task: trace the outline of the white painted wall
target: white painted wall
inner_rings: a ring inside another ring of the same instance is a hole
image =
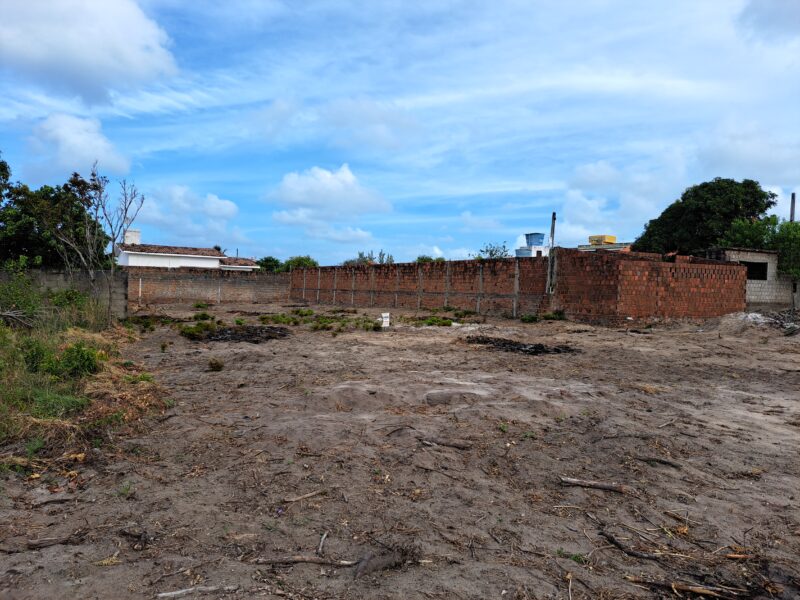
[[[118,264],[122,266],[137,267],[149,267],[172,268],[189,267],[194,268],[217,269],[220,267],[220,257],[188,256],[160,254],[132,253],[123,250],[118,257]]]

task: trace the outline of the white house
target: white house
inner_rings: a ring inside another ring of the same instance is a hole
[[[141,233],[137,230],[128,230],[125,234],[123,244],[118,245],[115,252],[119,266],[138,267],[177,268],[185,267],[207,269],[217,269],[249,272],[260,268],[254,261],[249,259],[229,257],[215,248],[202,248],[145,244],[141,244]]]

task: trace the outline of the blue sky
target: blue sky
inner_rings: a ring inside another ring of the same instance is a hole
[[[421,253],[462,259],[488,241],[516,245],[522,232],[547,230],[551,211],[559,212],[558,244],[581,244],[589,234],[608,233],[629,240],[688,186],[717,176],[755,179],[781,196],[777,214],[788,216],[788,194],[800,188],[800,3],[796,0],[533,1],[460,2],[456,1],[204,0],[0,0],[0,150],[17,178],[32,185],[63,182],[74,169],[86,174],[96,159],[103,174],[134,181],[148,199],[137,223],[146,242],[223,247],[244,256],[311,254],[325,264],[336,264],[362,250],[387,250],[399,260],[411,260]]]

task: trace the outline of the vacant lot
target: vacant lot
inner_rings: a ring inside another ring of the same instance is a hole
[[[29,479],[6,473],[0,507],[2,593],[6,598],[139,598],[196,588],[175,597],[279,598],[797,598],[800,593],[800,339],[730,317],[721,321],[630,331],[557,321],[528,324],[497,319],[455,327],[415,327],[406,323],[386,332],[313,330],[309,324],[284,324],[291,335],[253,342],[186,340],[171,325],[158,325],[121,351],[144,365],[165,388],[172,409],[147,419],[138,432],[124,432],[80,463],[69,463]],[[469,336],[485,336],[577,350],[533,356],[466,341]],[[253,305],[207,311],[229,324],[260,325],[258,315],[292,308]],[[593,482],[599,487],[580,487],[562,477]],[[175,306],[170,315],[190,317],[193,311]]]

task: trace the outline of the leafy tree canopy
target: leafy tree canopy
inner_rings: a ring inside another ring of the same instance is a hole
[[[98,258],[105,256],[106,237],[102,236],[102,228],[95,218],[87,212],[85,197],[91,184],[75,173],[66,184],[54,187],[45,185],[34,191],[24,184],[11,182],[11,171],[6,161],[0,160],[0,262],[27,257],[46,267],[64,267],[74,258],[71,252],[58,242],[54,231],[69,232],[75,238],[85,238],[86,228],[99,228]]]
[[[445,257],[437,257],[435,258],[428,255],[419,255],[414,262],[418,263],[441,262],[445,262]]]
[[[268,272],[280,272],[283,266],[282,262],[278,259],[272,256],[267,256],[255,261],[263,271]]]
[[[358,256],[352,259],[348,259],[342,263],[342,266],[352,266],[376,264],[394,264],[394,259],[392,255],[384,252],[381,248],[377,256],[372,250],[367,253],[359,251]]]
[[[297,269],[318,267],[319,263],[308,255],[298,256],[291,257],[284,262],[281,271],[291,271]]]
[[[732,179],[717,178],[712,181],[699,184],[688,188],[681,197],[665,209],[659,217],[648,222],[642,235],[634,242],[632,249],[636,251],[665,253],[698,254],[715,245],[727,234],[736,219],[749,220],[760,219],[769,208],[775,205],[776,194],[763,190],[758,182],[748,179],[738,182]]]

